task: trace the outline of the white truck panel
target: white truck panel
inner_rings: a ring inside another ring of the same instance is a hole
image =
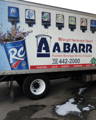
[[[0,8],[0,12],[5,13],[1,15],[0,16],[0,26],[3,26],[1,27],[0,27],[3,33],[7,33],[12,28],[12,24],[11,23],[8,19],[8,7],[15,7],[19,9],[19,21],[20,22],[16,23],[16,27],[20,26],[20,30],[25,31],[27,31],[32,30],[33,32],[28,35],[23,42],[25,41],[25,43],[12,41],[8,43],[4,43],[4,44],[3,48],[0,48],[3,54],[2,58],[0,54],[0,58],[3,61],[0,67],[1,74],[17,74],[35,72],[49,72],[60,71],[87,70],[96,69],[95,64],[96,66],[96,49],[95,51],[96,45],[96,32],[92,33],[90,29],[90,21],[92,20],[96,20],[96,15],[85,13],[68,10],[64,9],[65,10],[59,8],[49,7],[32,3],[31,4],[29,3],[17,1],[13,2],[10,0],[8,1],[6,0],[1,4],[1,0],[0,3],[1,7]],[[35,17],[36,23],[31,27],[30,28],[26,22],[25,24],[25,10],[27,9],[31,9],[35,11]],[[42,25],[42,12],[47,12],[51,14],[51,25],[46,28]],[[64,15],[64,27],[60,31],[56,26],[56,14]],[[76,17],[76,29],[72,32],[69,28],[69,16],[73,16]],[[87,30],[83,33],[80,29],[80,19],[82,18],[86,18],[87,20]],[[23,53],[26,52],[26,56],[22,56]],[[14,51],[14,48],[17,49],[17,51]],[[12,53],[14,52],[18,52],[16,54]],[[25,46],[20,45],[22,44],[25,45]],[[11,72],[9,73],[6,72]]]

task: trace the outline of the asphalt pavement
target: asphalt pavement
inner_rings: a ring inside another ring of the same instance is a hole
[[[50,91],[49,95],[45,98],[38,100],[31,100],[27,98],[23,95],[22,91],[16,83],[14,81],[14,101],[10,98],[9,91],[10,91],[8,87],[7,83],[0,83],[0,120],[96,120],[96,111],[95,109],[87,112],[82,112],[81,116],[79,116],[75,114],[69,114],[65,116],[61,116],[57,115],[55,111],[56,105],[61,105],[65,103],[68,99],[72,98],[81,99],[77,96],[78,90],[78,88],[86,87],[88,88],[87,91],[85,91],[81,97],[85,98],[84,99],[82,105],[90,104],[96,107],[96,84],[95,82],[91,83],[85,83],[87,84],[78,81],[68,80],[68,81],[63,78],[64,79],[61,79],[55,80],[51,82]]]

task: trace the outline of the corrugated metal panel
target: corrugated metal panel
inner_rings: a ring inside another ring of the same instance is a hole
[[[71,13],[83,15],[92,17],[96,17],[96,14],[86,13],[88,12],[83,12],[75,10],[67,9],[53,6],[41,4],[32,2],[25,1],[21,0],[23,1],[19,0],[13,0],[15,1],[11,0],[0,0],[3,1],[15,3],[23,4],[31,6],[38,7],[43,8],[41,7],[48,9],[54,10],[58,10],[62,12],[66,12]]]

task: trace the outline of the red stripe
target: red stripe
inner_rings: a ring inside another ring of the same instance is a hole
[[[57,68],[67,68],[80,67],[85,67],[96,66],[95,64],[65,64],[63,65],[32,65],[31,64],[30,69],[44,69]]]

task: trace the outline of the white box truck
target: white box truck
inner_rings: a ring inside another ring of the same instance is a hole
[[[0,0],[0,77],[0,81],[5,81],[16,80],[22,87],[25,94],[29,97],[33,99],[37,99],[43,97],[48,93],[49,89],[49,80],[66,76],[80,75],[80,76],[88,74],[95,73],[96,69],[96,15],[88,13],[66,9],[50,6],[28,2],[17,0]]]

